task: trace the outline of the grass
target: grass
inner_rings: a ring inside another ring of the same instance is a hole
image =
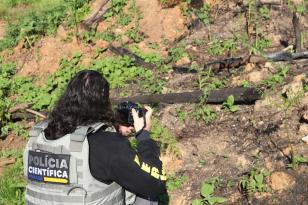
[[[17,10],[16,13],[2,13],[3,17],[8,21],[6,32],[4,39],[0,40],[0,51],[16,46],[18,42],[22,41],[24,47],[28,48],[33,46],[38,39],[43,36],[55,34],[59,25],[65,22],[65,25],[69,27],[76,27],[77,23],[80,22],[89,11],[88,0],[58,0],[52,1],[44,0],[32,1],[20,0],[15,4],[8,4],[6,0],[3,4],[3,7],[7,10],[16,9],[23,4],[23,10]]]
[[[0,204],[11,205],[20,205],[25,204],[24,193],[26,183],[24,178],[23,177],[22,151],[23,150],[13,150],[9,151],[1,151],[0,154],[0,158],[10,157],[14,157],[18,158],[14,165],[11,166],[6,169],[5,170],[4,174],[5,175],[0,178]]]

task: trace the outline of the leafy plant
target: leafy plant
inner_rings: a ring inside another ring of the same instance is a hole
[[[107,30],[101,33],[97,34],[97,38],[100,39],[102,39],[106,41],[111,42],[115,40],[116,39],[116,35],[110,30],[107,29]]]
[[[111,2],[111,6],[109,10],[108,11],[104,16],[105,18],[109,18],[122,12],[124,7],[127,5],[128,0],[112,0]]]
[[[203,7],[199,9],[194,9],[194,12],[199,19],[206,25],[208,25],[210,22],[210,16],[209,11],[210,13],[210,8],[209,4],[205,3],[204,3]]]
[[[171,58],[173,62],[177,62],[179,60],[183,57],[185,56],[189,56],[187,52],[186,53],[185,48],[183,44],[179,45],[176,47],[170,49],[169,51]]]
[[[183,122],[184,122],[187,116],[187,114],[182,108],[178,107],[177,109],[176,107],[176,114],[179,119]]]
[[[159,141],[160,143],[161,150],[165,152],[168,152],[178,157],[180,157],[181,154],[180,153],[179,147],[177,145],[177,141],[166,128],[163,127],[163,126],[158,119],[154,118],[152,123],[151,136],[153,139]]]
[[[132,16],[123,12],[122,11],[119,15],[118,20],[117,18],[117,23],[120,25],[125,26],[129,24],[132,20]]]
[[[242,45],[247,43],[247,40],[245,36],[237,34],[232,37],[227,39],[220,40],[215,38],[209,43],[209,46],[207,50],[208,51],[210,55],[216,56],[217,55],[221,55],[225,53],[226,52],[231,52],[231,54],[235,52],[238,47]]]
[[[262,38],[260,39],[256,39],[255,41],[251,47],[250,52],[253,54],[261,54],[264,50],[265,49],[271,46],[272,44],[271,40],[266,38]]]
[[[291,160],[291,164],[288,164],[288,168],[292,168],[294,170],[298,169],[299,165],[302,164],[307,164],[308,162],[308,158],[306,157],[305,157],[298,155],[292,155]]]
[[[227,200],[227,198],[214,196],[213,195],[218,178],[213,178],[213,179],[202,183],[201,188],[201,199],[196,199],[192,201],[192,205],[203,205],[207,204],[208,205],[212,205],[226,202]]]
[[[259,8],[259,12],[261,16],[264,20],[269,20],[270,18],[270,11],[268,7],[264,5],[265,6],[263,6]]]
[[[248,87],[252,87],[253,85],[251,84],[253,83],[247,80],[243,80],[240,84],[242,86],[247,88]]]
[[[260,192],[267,192],[268,190],[268,188],[264,181],[266,177],[270,175],[270,172],[263,168],[261,169],[254,169],[249,172],[240,182],[240,185],[241,191],[246,192],[249,194],[251,193]]]
[[[283,83],[285,78],[287,75],[289,71],[289,67],[287,66],[282,66],[277,73],[273,75],[267,79],[263,80],[262,83],[264,85],[268,88],[272,89],[276,87],[276,85]]]
[[[161,55],[157,52],[153,51],[154,52],[144,52],[135,44],[134,44],[130,47],[131,49],[131,51],[135,53],[137,55],[144,59],[145,62],[152,63],[159,67],[163,64],[163,59]]]
[[[197,107],[195,109],[193,114],[196,119],[198,120],[202,120],[207,124],[213,121],[217,118],[217,114],[212,108],[207,105],[197,105]]]
[[[167,184],[166,184],[168,192],[169,191],[173,191],[181,188],[186,181],[188,180],[188,176],[183,174],[181,175],[172,174],[167,177]]]
[[[234,104],[235,102],[234,96],[232,95],[231,95],[227,98],[226,102],[224,102],[222,106],[224,107],[222,108],[229,110],[230,112],[234,112],[238,111],[238,106]]]
[[[144,40],[144,37],[142,33],[140,32],[138,27],[133,27],[129,29],[128,29],[125,34],[136,43],[140,42]]]

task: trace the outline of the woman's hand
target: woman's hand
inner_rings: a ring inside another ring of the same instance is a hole
[[[138,132],[144,128],[145,130],[150,131],[151,127],[151,118],[153,111],[151,107],[147,106],[145,106],[145,108],[147,111],[145,115],[145,121],[143,117],[139,117],[137,111],[134,109],[132,109],[132,115],[133,115],[135,131]]]

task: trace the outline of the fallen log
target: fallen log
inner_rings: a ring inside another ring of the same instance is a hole
[[[125,56],[127,56],[133,59],[134,60],[134,64],[138,66],[142,66],[149,69],[153,69],[157,66],[151,63],[145,62],[144,59],[143,59],[129,50],[125,48],[121,47],[116,47],[111,44],[109,44],[108,49],[112,52],[118,55]]]
[[[278,51],[280,52],[276,52],[267,54],[263,57],[264,56],[254,55],[249,55],[242,57],[229,58],[220,60],[216,60],[211,62],[204,65],[204,70],[211,68],[211,70],[212,68],[214,73],[218,73],[225,69],[237,68],[241,66],[245,65],[248,63],[260,64],[264,64],[269,61],[275,62],[284,61],[292,61],[304,59],[308,59],[308,51],[306,51],[295,53],[291,53],[288,51]],[[173,67],[174,72],[179,73],[196,73],[195,71],[190,68],[186,67]]]
[[[169,104],[178,103],[196,103],[200,102],[200,98],[204,95],[204,91],[191,91],[193,92],[173,93],[164,94],[144,95],[129,97],[111,99],[112,103],[117,104],[121,102],[127,101],[131,101],[143,104],[167,103]],[[229,96],[232,95],[234,96],[236,104],[253,104],[257,100],[261,98],[261,94],[258,90],[254,88],[235,87],[233,88],[223,88],[218,90],[214,90],[210,91],[206,99],[206,103],[213,104],[220,104],[226,101]]]
[[[102,18],[104,15],[108,10],[108,9],[107,5],[110,0],[102,0],[101,5],[100,3],[99,9],[95,12],[87,19],[81,22],[83,23],[81,23],[85,28],[89,29],[94,23],[98,23]]]

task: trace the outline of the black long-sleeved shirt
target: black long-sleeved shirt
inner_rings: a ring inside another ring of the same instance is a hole
[[[165,185],[166,177],[162,169],[162,163],[159,158],[160,151],[158,145],[149,136],[149,132],[145,131],[142,132],[136,137],[138,142],[137,151],[131,148],[130,144],[127,138],[118,133],[99,131],[88,136],[89,146],[89,161],[90,171],[93,177],[102,182],[106,183],[110,183],[114,181],[126,189],[145,199],[156,200],[160,194],[165,193],[166,187]]]

